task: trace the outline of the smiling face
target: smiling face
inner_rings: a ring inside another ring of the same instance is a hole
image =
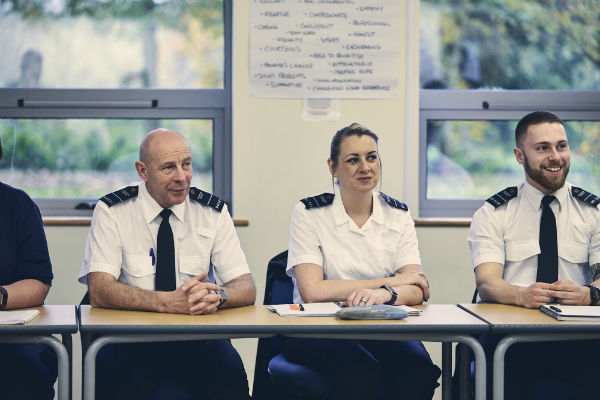
[[[549,194],[561,188],[564,184],[569,171],[570,163],[570,150],[568,144],[566,133],[562,124],[558,123],[542,123],[529,126],[525,137],[520,146],[513,149],[518,162],[524,166],[527,181],[533,186],[544,193]]]
[[[367,135],[352,135],[343,139],[340,146],[340,151],[337,162],[334,167],[334,161],[329,158],[328,162],[331,173],[337,177],[339,181],[341,190],[346,193],[353,192],[369,192],[375,188],[379,181],[380,173],[380,162],[377,150],[377,145],[374,139]]]
[[[162,130],[156,130],[149,133],[142,144],[140,161],[136,162],[136,168],[140,177],[144,180],[148,192],[155,201],[165,209],[184,202],[189,191],[192,175],[192,160],[190,147],[184,138],[174,131]]]

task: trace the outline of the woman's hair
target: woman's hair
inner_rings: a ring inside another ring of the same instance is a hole
[[[352,124],[337,131],[333,137],[331,144],[330,151],[330,158],[332,161],[332,166],[334,170],[338,164],[338,159],[340,154],[341,144],[344,138],[355,135],[358,136],[366,135],[374,139],[375,143],[378,144],[378,136],[373,132],[364,126],[360,124],[356,123],[352,123]]]

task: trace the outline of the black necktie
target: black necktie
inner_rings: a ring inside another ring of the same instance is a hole
[[[541,282],[552,283],[558,280],[558,260],[557,237],[556,222],[554,214],[550,207],[550,203],[555,200],[555,196],[547,195],[542,200],[542,214],[540,224],[539,242],[540,248],[540,254],[538,257],[537,282]]]
[[[175,258],[173,234],[169,221],[169,218],[172,212],[170,209],[164,209],[160,214],[162,221],[159,228],[157,238],[157,255],[155,279],[155,291],[173,291],[176,289],[175,270]]]

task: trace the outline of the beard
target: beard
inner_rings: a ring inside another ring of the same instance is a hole
[[[549,191],[553,192],[563,187],[570,168],[570,163],[565,163],[562,167],[562,175],[556,176],[554,180],[544,175],[543,166],[541,165],[536,169],[532,168],[528,162],[527,157],[523,151],[524,163],[524,168],[527,175],[528,176],[542,187],[549,190]],[[560,163],[548,165],[548,167],[552,167],[561,166]]]

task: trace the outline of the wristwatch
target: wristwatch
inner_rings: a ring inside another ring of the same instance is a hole
[[[387,302],[386,302],[383,304],[389,305],[393,305],[396,301],[397,297],[397,293],[396,292],[393,288],[388,285],[384,285],[379,288],[387,290],[391,295],[391,299]]]
[[[4,287],[0,286],[0,310],[4,310],[6,308],[8,296],[7,290]]]
[[[220,295],[221,296],[218,307],[216,308],[221,308],[227,301],[227,295],[224,289],[222,287],[218,292]]]
[[[590,305],[598,305],[600,301],[600,288],[594,285],[584,285],[589,288],[590,292],[590,297],[591,301]]]

